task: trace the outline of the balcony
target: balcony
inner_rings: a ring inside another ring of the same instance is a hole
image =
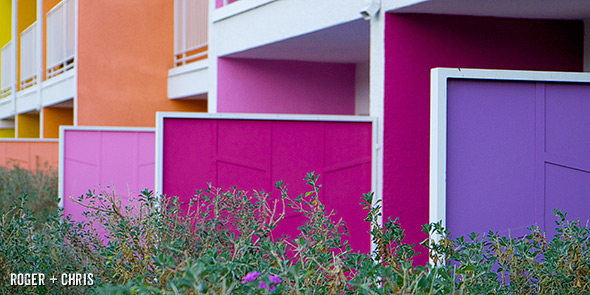
[[[1,50],[0,63],[1,61],[1,71],[0,78],[1,76],[0,87],[0,102],[4,98],[10,96],[13,92],[12,88],[14,83],[12,78],[13,78],[14,61],[13,54],[13,42],[8,42]]]
[[[21,33],[20,40],[21,40],[20,49],[20,90],[23,90],[38,84],[38,62],[37,27],[37,23],[35,22]]]
[[[74,67],[75,41],[75,4],[74,0],[67,0],[60,3],[47,13],[47,79],[50,79],[67,71]]]
[[[9,42],[2,48],[1,55],[0,106],[0,119],[12,118],[27,113],[39,113],[42,108],[72,100],[75,95],[75,41],[76,24],[75,19],[75,0],[64,0],[46,13],[46,22],[38,19],[32,23],[18,35],[17,43],[13,40]],[[41,24],[46,24],[46,33],[44,36]],[[42,42],[46,42],[45,49]],[[13,46],[19,44],[18,49]],[[45,58],[45,63],[40,62]],[[13,29],[17,25],[13,23]]]
[[[208,77],[207,73],[208,65],[208,0],[175,0],[175,23],[174,68],[170,69],[168,75],[168,98],[173,99],[181,98],[200,99],[206,98],[208,90]]]

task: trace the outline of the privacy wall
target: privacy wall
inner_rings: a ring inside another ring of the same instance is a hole
[[[490,229],[514,236],[521,236],[528,232],[526,228],[534,224],[551,234],[555,226],[553,209],[563,209],[571,220],[581,219],[584,225],[590,216],[590,148],[590,83],[574,83],[449,79],[447,85],[446,225],[456,237],[474,232],[485,233]]]
[[[153,129],[84,127],[61,127],[60,146],[61,169],[60,174],[60,196],[63,200],[64,214],[71,214],[74,219],[79,219],[85,208],[69,200],[71,196],[76,198],[86,193],[90,190],[114,192],[121,197],[124,203],[137,196],[139,192],[147,188],[153,190],[154,183],[155,141]]]
[[[573,71],[582,71],[583,61],[583,23],[578,21],[537,20],[458,16],[403,14],[385,14],[385,63],[383,193],[385,216],[400,217],[400,222],[407,230],[408,242],[419,243],[427,237],[421,233],[421,225],[428,222],[429,155],[430,69],[437,67],[540,70]],[[418,261],[427,262],[427,256],[422,254]],[[419,252],[426,253],[422,247]]]
[[[359,204],[362,194],[371,191],[372,151],[373,128],[371,118],[310,117],[304,120],[302,116],[281,116],[256,118],[257,115],[244,115],[240,118],[225,118],[220,115],[205,115],[190,117],[168,113],[159,113],[157,132],[162,132],[158,140],[159,155],[162,159],[159,183],[162,191],[169,197],[178,195],[180,200],[186,202],[192,197],[196,189],[205,190],[208,183],[227,188],[235,186],[250,192],[254,190],[272,192],[271,197],[276,198],[280,195],[274,184],[281,179],[287,185],[290,196],[295,197],[312,189],[302,180],[309,171],[319,174],[321,185],[320,199],[328,209],[337,211],[336,217],[345,219],[350,235],[350,244],[357,250],[368,251],[370,243],[368,234],[369,226],[364,220],[366,213]],[[298,213],[288,212],[287,218],[275,233],[275,237],[285,233],[294,236],[296,228],[304,221]]]

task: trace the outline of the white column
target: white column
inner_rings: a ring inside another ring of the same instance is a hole
[[[18,43],[19,43],[18,36],[17,28],[18,20],[17,22],[18,12],[18,0],[12,0],[12,24],[11,37],[13,44],[12,52],[13,60],[13,72],[12,99],[12,103],[13,111],[15,126],[14,128],[15,132],[15,138],[18,138],[18,117],[16,111],[16,102],[18,79]]]
[[[373,185],[372,189],[374,193],[374,203],[378,200],[382,200],[383,192],[383,149],[384,127],[384,89],[385,81],[384,77],[385,65],[385,45],[384,41],[385,31],[385,14],[382,9],[378,14],[370,19],[371,24],[370,29],[370,83],[369,87],[370,103],[369,109],[370,115],[377,118],[376,126],[377,132],[376,147],[372,156],[375,162],[373,170]],[[371,241],[371,250],[375,251],[375,244]],[[378,221],[382,224],[382,219]]]
[[[79,0],[69,0],[71,1],[75,1],[74,10],[75,8],[75,18],[74,42],[75,46],[74,53],[73,69],[76,81],[74,84],[73,110],[73,125],[78,127],[78,91],[77,93],[78,87],[78,77],[77,73],[78,69],[78,50],[79,46],[78,42],[79,38],[78,39],[79,29]]]
[[[41,87],[44,68],[43,63],[43,46],[44,42],[43,33],[43,0],[37,0],[37,58],[37,73],[38,95],[38,105],[37,107],[38,111],[41,111],[42,105],[42,87]],[[40,129],[40,138],[43,138],[43,131],[44,130]],[[41,127],[43,123],[40,121]]]
[[[209,0],[209,4],[208,11],[209,9],[208,26],[208,68],[209,84],[207,97],[208,113],[217,113],[217,101],[218,69],[218,55],[217,44],[216,40],[219,36],[214,31],[215,27],[213,23],[212,18],[213,13],[216,9],[215,0]]]

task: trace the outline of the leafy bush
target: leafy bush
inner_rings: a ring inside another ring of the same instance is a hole
[[[96,280],[92,288],[56,289],[17,289],[34,293],[61,294],[74,292],[104,294],[489,294],[587,294],[590,290],[590,275],[589,228],[577,222],[566,221],[565,214],[557,212],[559,234],[548,240],[538,228],[531,227],[529,236],[521,238],[502,237],[492,232],[482,236],[473,234],[468,238],[450,239],[448,231],[439,224],[424,225],[424,229],[432,238],[422,242],[429,250],[433,263],[425,266],[413,265],[414,246],[404,243],[404,231],[396,220],[389,219],[380,225],[381,211],[380,203],[373,204],[373,194],[365,194],[361,200],[366,209],[375,248],[374,254],[354,252],[345,242],[346,228],[343,222],[335,220],[319,200],[320,188],[315,174],[311,173],[305,178],[312,191],[291,199],[284,183],[276,183],[282,196],[272,199],[265,191],[249,193],[233,188],[224,190],[211,187],[205,191],[198,191],[189,204],[180,204],[173,198],[160,200],[149,191],[143,191],[136,201],[125,207],[113,192],[90,192],[76,200],[90,209],[87,222],[77,224],[61,218],[50,218],[44,228],[32,229],[28,226],[24,205],[17,206],[0,216],[2,239],[8,241],[0,247],[2,274],[3,279],[7,272],[24,272],[33,269],[37,272],[92,272]],[[296,237],[274,237],[273,230],[283,219],[285,205],[303,214],[305,221]],[[5,280],[0,293],[15,291]],[[14,262],[5,258],[15,256]]]
[[[31,210],[39,221],[43,222],[57,210],[58,200],[58,180],[57,171],[45,165],[44,169],[38,169],[34,171],[23,169],[17,165],[12,168],[0,167],[0,208],[7,208],[16,201],[19,195],[26,194],[29,201],[25,203],[26,208]]]

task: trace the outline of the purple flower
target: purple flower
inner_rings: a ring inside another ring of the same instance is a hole
[[[262,274],[256,271],[254,271],[247,274],[247,275],[243,277],[242,284],[246,284],[246,283],[255,281],[255,280]]]
[[[267,289],[269,288],[267,284],[263,281],[259,281],[259,284],[258,289]]]
[[[269,278],[269,282],[274,284],[278,284],[282,282],[282,281],[278,275],[270,275]]]
[[[276,288],[277,287],[273,285],[272,284],[269,288],[270,291],[274,291]]]

